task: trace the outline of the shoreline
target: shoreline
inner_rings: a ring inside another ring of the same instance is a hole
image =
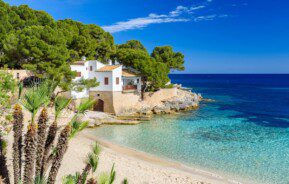
[[[142,162],[145,162],[152,165],[153,167],[160,168],[164,168],[170,170],[172,170],[178,173],[182,173],[188,175],[202,184],[203,183],[222,184],[247,184],[244,182],[240,182],[221,175],[217,174],[197,168],[189,166],[187,166],[179,162],[163,158],[138,150],[114,143],[92,135],[85,132],[81,132],[79,136],[93,141],[97,141],[101,146],[114,152],[122,156],[132,158]]]

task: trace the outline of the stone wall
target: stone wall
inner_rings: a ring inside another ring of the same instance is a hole
[[[32,72],[31,72],[27,70],[5,70],[9,73],[12,74],[14,79],[18,80],[22,80],[28,77],[33,75]]]
[[[163,101],[170,99],[177,96],[177,88],[172,88],[168,89],[162,89],[154,93],[148,92],[144,94],[144,99],[142,102],[140,93],[127,93],[119,92],[97,91],[91,91],[89,97],[95,100],[96,100],[100,99],[104,101],[104,112],[112,113],[117,115],[125,113],[129,111],[136,111],[144,107],[148,107],[152,108],[158,105],[162,104]]]
[[[149,105],[157,105],[161,103],[162,103],[162,101],[169,99],[178,95],[177,93],[178,89],[176,88],[169,88],[167,89],[161,89],[155,92],[146,92],[144,95],[144,103],[145,103]]]
[[[118,92],[114,92],[113,97],[113,104],[115,111],[116,114],[120,114],[121,113],[127,109],[135,108],[137,105],[141,100],[141,95],[138,93],[128,93]]]
[[[89,95],[92,99],[96,100],[100,99],[104,101],[104,112],[111,113],[115,114],[115,109],[113,103],[113,92],[105,91],[90,91]]]

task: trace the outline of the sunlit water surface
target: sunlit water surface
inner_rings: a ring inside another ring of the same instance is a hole
[[[209,103],[202,103],[198,110],[184,113],[179,115],[174,115],[156,116],[152,121],[133,126],[105,126],[90,131],[90,133],[104,139],[132,148],[165,158],[183,163],[189,166],[197,167],[220,174],[243,180],[259,183],[264,183],[289,184],[289,178],[289,75],[171,75],[172,82],[176,83],[180,83],[187,87],[192,87],[195,92],[201,93],[204,97],[215,99],[217,102]]]

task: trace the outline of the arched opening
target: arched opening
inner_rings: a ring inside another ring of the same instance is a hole
[[[104,112],[104,101],[100,99],[98,99],[95,103],[93,107],[93,110],[96,111]]]

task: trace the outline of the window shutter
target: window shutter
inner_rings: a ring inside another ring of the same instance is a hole
[[[106,80],[104,81],[106,86],[107,85],[109,84],[109,78],[107,77],[103,78]]]

